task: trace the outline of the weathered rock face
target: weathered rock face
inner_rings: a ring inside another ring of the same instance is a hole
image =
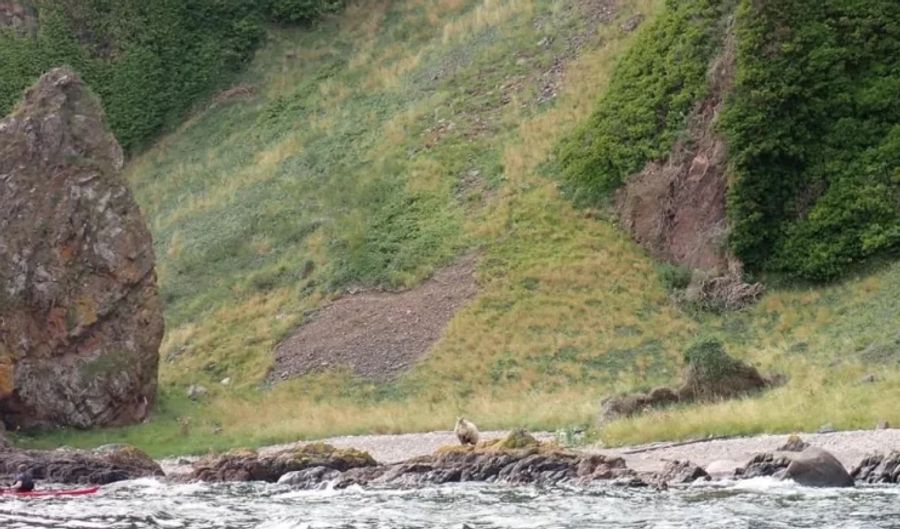
[[[0,122],[0,413],[7,426],[69,425],[79,427],[132,423],[144,419],[154,400],[157,380],[158,350],[164,328],[156,282],[151,238],[139,210],[120,174],[124,155],[108,128],[100,104],[71,69],[58,67],[43,76],[12,115]]]
[[[866,483],[889,483],[893,484],[900,483],[900,452],[892,451],[889,455],[879,454],[868,455],[850,474],[856,480]]]
[[[133,447],[125,445],[111,445],[93,450],[60,449],[51,451],[11,450],[0,452],[0,476],[5,476],[5,482],[11,482],[19,464],[25,464],[31,471],[35,479],[45,480],[56,483],[101,484],[144,477],[163,477],[163,471],[148,455]]]

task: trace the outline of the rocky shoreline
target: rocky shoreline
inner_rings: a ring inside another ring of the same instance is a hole
[[[560,446],[549,433],[507,432],[483,432],[484,440],[476,446],[460,446],[451,432],[334,438],[318,442],[273,446],[257,450],[239,449],[222,454],[156,462],[132,446],[112,445],[93,450],[60,449],[51,451],[32,451],[2,448],[0,475],[11,476],[19,464],[26,464],[37,478],[60,483],[106,483],[142,477],[155,477],[177,482],[264,481],[304,489],[352,486],[406,488],[462,482],[477,482],[545,486],[564,484],[584,486],[600,482],[618,486],[662,488],[702,480],[725,479],[747,479],[762,476],[773,476],[811,486],[850,486],[856,483],[899,483],[900,477],[900,430],[841,432],[795,436],[774,436],[658,444],[612,449],[592,445],[575,449]]]

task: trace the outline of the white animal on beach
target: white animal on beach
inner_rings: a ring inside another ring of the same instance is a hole
[[[479,431],[475,424],[462,417],[457,417],[456,424],[454,430],[461,444],[465,445],[469,444],[473,445],[477,445],[479,438]]]

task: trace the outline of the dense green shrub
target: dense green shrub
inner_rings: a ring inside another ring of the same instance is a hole
[[[47,69],[67,63],[75,68],[102,99],[112,128],[125,148],[132,149],[141,145],[168,125],[176,122],[191,105],[221,84],[228,75],[243,66],[264,37],[264,19],[269,16],[281,22],[304,22],[338,6],[338,0],[272,0],[268,3],[236,0],[35,0],[34,4],[39,14],[39,30],[36,36],[20,35],[8,30],[0,33],[0,114],[6,114],[29,86]]]
[[[280,23],[289,23],[291,24],[308,22],[317,18],[324,14],[337,11],[343,4],[343,0],[269,0],[267,11],[267,15],[273,20]]]
[[[721,379],[739,372],[743,371],[743,364],[726,353],[723,343],[719,339],[712,337],[701,337],[692,343],[683,353],[683,360],[686,367],[695,371],[699,378],[706,380]]]
[[[779,2],[744,1],[738,15],[738,70],[735,90],[721,121],[728,140],[736,177],[730,191],[729,210],[733,225],[730,245],[751,269],[776,271],[813,280],[829,280],[845,272],[853,262],[900,246],[900,24],[900,11],[895,0],[787,0]]]
[[[665,157],[684,126],[689,112],[707,92],[706,72],[710,61],[723,39],[725,32],[725,15],[733,10],[733,2],[720,0],[668,0],[664,12],[639,35],[633,47],[616,67],[608,89],[600,99],[595,110],[586,123],[561,145],[558,157],[566,191],[579,203],[592,203],[600,201],[621,184],[628,175],[640,170],[647,161]]]

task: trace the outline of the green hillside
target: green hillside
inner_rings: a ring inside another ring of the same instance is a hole
[[[40,446],[128,441],[160,454],[351,433],[449,429],[456,414],[464,413],[484,428],[522,426],[553,429],[592,423],[602,396],[676,381],[683,349],[700,334],[718,334],[732,355],[790,377],[786,385],[755,398],[651,413],[607,426],[599,435],[608,443],[815,428],[827,422],[838,428],[870,427],[883,418],[900,424],[900,413],[891,405],[900,385],[900,337],[890,324],[900,316],[900,263],[882,262],[845,270],[838,284],[772,287],[759,304],[739,313],[711,314],[679,308],[667,289],[670,269],[656,263],[621,231],[602,205],[605,196],[646,161],[664,156],[683,127],[684,115],[703,94],[708,60],[719,51],[735,2],[480,0],[361,0],[309,27],[270,27],[266,43],[230,88],[216,95],[172,133],[129,161],[128,176],[155,238],[160,285],[166,306],[167,332],[161,353],[161,403],[151,423],[123,429],[48,435],[23,441]],[[411,288],[461,255],[476,255],[479,293],[453,320],[427,356],[399,379],[380,383],[359,380],[340,370],[271,385],[267,380],[275,346],[325,303],[351,288]],[[742,96],[760,65],[750,60],[740,77],[727,131],[737,139],[736,116],[749,111]],[[207,385],[210,396],[197,404],[183,397],[188,384]],[[744,1],[736,23],[749,33],[759,22]],[[579,147],[620,150],[613,163]],[[741,183],[753,178],[758,166],[736,166]],[[644,105],[662,105],[672,113],[643,115]],[[624,23],[639,13],[645,18],[634,32]],[[890,143],[883,144],[881,163],[890,164]],[[598,140],[573,146],[573,134]],[[778,237],[805,229],[801,220]],[[859,379],[872,371],[878,380],[863,385]],[[559,187],[581,198],[577,208]],[[622,137],[613,124],[633,124]],[[606,163],[610,171],[599,176],[592,168]],[[731,200],[741,212],[740,186]],[[884,255],[888,242],[866,254]],[[587,170],[593,180],[577,180]]]

